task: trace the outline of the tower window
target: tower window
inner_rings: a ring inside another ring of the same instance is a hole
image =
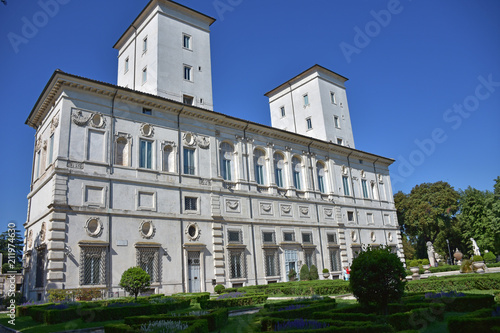
[[[144,114],[148,115],[152,115],[152,109],[143,107],[142,112]]]
[[[336,97],[335,93],[334,92],[330,92],[331,103],[333,104],[337,104]]]
[[[128,56],[125,60],[125,64],[124,71],[126,74],[129,70],[129,59]]]
[[[303,95],[304,107],[305,107],[309,105],[309,101],[308,94],[304,94],[306,95]]]
[[[343,145],[343,140],[341,138],[337,138],[337,144],[339,145]]]
[[[147,52],[148,46],[148,37],[145,37],[143,40],[143,53]]]
[[[147,82],[147,67],[145,67],[142,71],[142,84],[143,84]]]
[[[183,47],[187,49],[191,49],[191,36],[184,34],[183,37]]]
[[[285,117],[286,113],[285,112],[285,108],[283,105],[280,109],[281,115],[281,117]]]
[[[338,118],[338,116],[334,116],[334,124],[336,128],[340,128],[339,116]]]
[[[183,102],[184,104],[193,105],[194,99],[192,96],[184,95],[183,96]]]
[[[184,79],[190,81],[192,81],[192,68],[189,66],[184,66]]]
[[[307,118],[306,121],[308,131],[310,129],[312,129],[312,123],[311,118]]]

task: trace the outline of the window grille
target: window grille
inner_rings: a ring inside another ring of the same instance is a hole
[[[196,211],[197,209],[197,198],[191,197],[185,197],[185,210],[188,211]]]
[[[314,248],[309,250],[304,250],[304,253],[305,263],[309,269],[310,269],[312,265],[315,265],[316,267],[316,257]]]
[[[295,240],[294,233],[292,232],[284,232],[283,237],[284,241],[291,242],[293,242]]]
[[[304,243],[308,243],[308,244],[312,243],[312,234],[310,233],[302,233],[302,242]]]
[[[231,250],[228,250],[229,269],[230,277],[231,279],[238,278],[245,278],[246,276],[246,262],[244,252],[244,250]]]
[[[279,254],[277,249],[266,249],[265,251],[264,249],[265,268],[266,276],[278,276],[280,275]]]
[[[330,251],[331,271],[333,272],[337,271],[341,271],[341,265],[340,254],[340,250],[338,249],[331,249]]]
[[[81,247],[80,270],[80,285],[99,285],[106,284],[106,247],[86,247]]]
[[[146,247],[142,248],[137,248],[136,256],[137,266],[141,267],[145,271],[151,276],[151,283],[160,282],[160,270],[159,249],[155,247]]]
[[[42,248],[37,251],[36,276],[35,283],[35,288],[44,288],[45,272],[46,250],[46,248]]]

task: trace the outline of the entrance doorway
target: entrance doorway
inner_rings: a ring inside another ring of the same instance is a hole
[[[194,293],[201,292],[200,266],[200,251],[194,252],[188,252],[188,276],[189,292]]]

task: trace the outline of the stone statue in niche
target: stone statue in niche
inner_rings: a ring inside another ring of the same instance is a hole
[[[436,266],[435,253],[435,251],[432,242],[428,241],[426,244],[427,246],[427,250],[429,262],[431,267],[435,267]]]
[[[480,250],[476,242],[473,238],[470,238],[471,242],[472,240],[473,251],[474,255],[476,255],[480,256],[481,254],[480,255]]]

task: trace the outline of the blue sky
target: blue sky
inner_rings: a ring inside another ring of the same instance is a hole
[[[215,111],[270,125],[268,100],[263,94],[315,64],[319,64],[349,78],[346,84],[356,149],[396,159],[390,169],[394,192],[401,190],[407,194],[416,184],[445,180],[458,190],[471,186],[481,190],[493,190],[493,178],[500,175],[500,4],[498,0],[424,0],[316,1],[294,0],[252,1],[247,0],[177,0],[183,4],[217,19],[212,26],[212,68]],[[117,52],[112,46],[145,6],[149,0],[120,1],[116,0],[97,1],[55,0],[30,1],[8,0],[8,6],[0,5],[0,91],[3,129],[0,133],[3,157],[0,169],[0,229],[5,230],[8,222],[14,220],[20,229],[26,218],[27,204],[26,196],[29,192],[35,130],[23,124],[54,70],[58,68],[66,72],[116,84]]]

